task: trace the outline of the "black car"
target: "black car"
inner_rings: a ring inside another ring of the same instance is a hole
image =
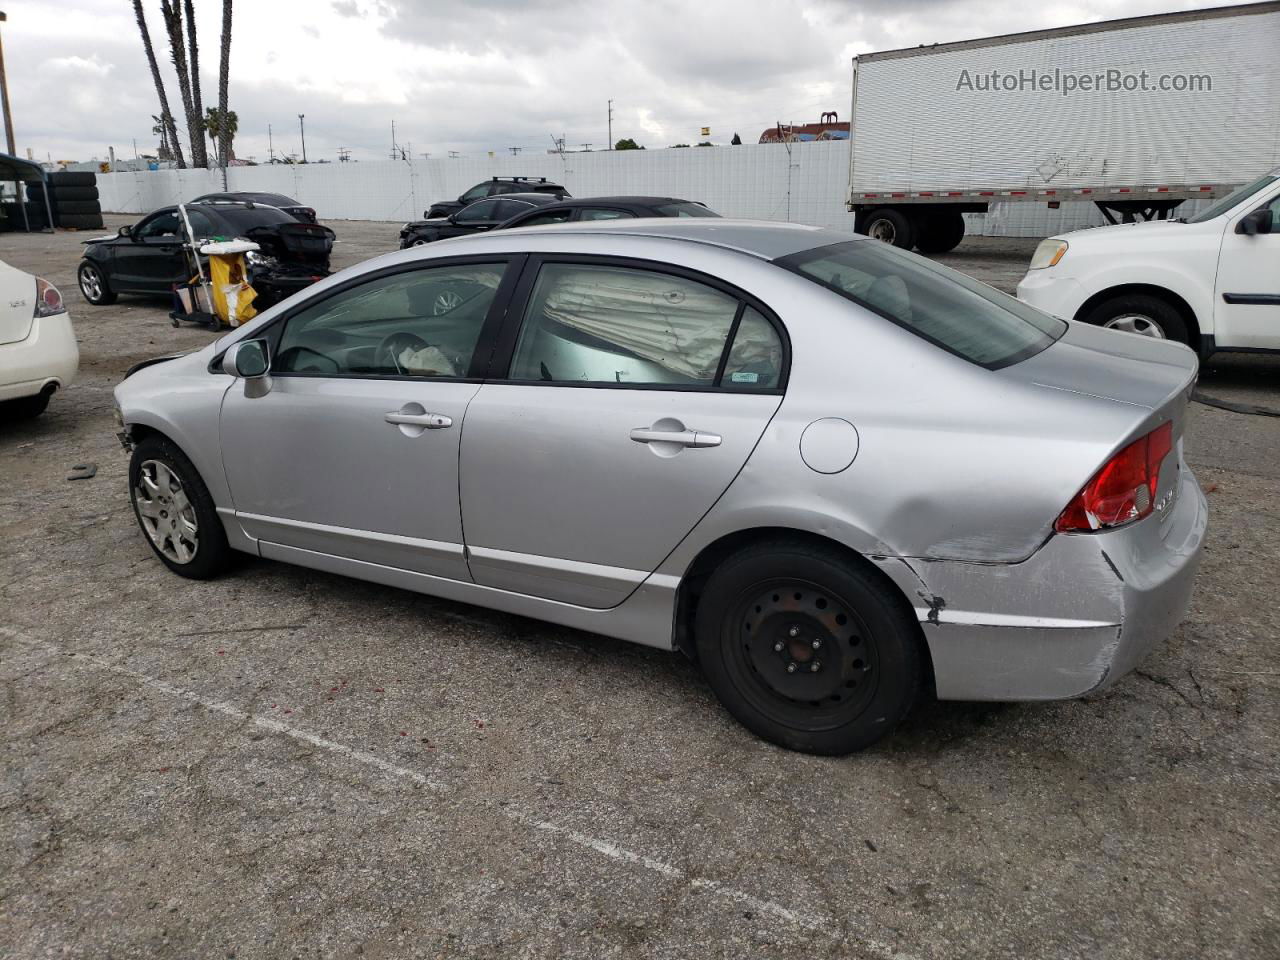
[[[316,211],[285,195],[270,193],[252,192],[211,193],[197,198],[191,203],[242,202],[273,206],[286,212],[299,222],[317,223]]]
[[[577,221],[651,217],[720,217],[703,204],[676,198],[639,196],[618,196],[568,199],[520,214],[501,224],[500,229]]]
[[[445,217],[407,223],[401,228],[399,245],[403,248],[420,245],[438,240],[490,230],[517,216],[559,201],[554,195],[543,193],[521,193],[487,198],[468,205],[462,209]]]
[[[562,198],[570,196],[562,185],[549,181],[544,177],[539,178],[518,176],[512,177],[495,177],[477,184],[466,191],[454,201],[437,201],[423,214],[426,219],[445,217],[477,201],[495,196],[529,193],[542,193],[558,198]]]
[[[187,204],[186,212],[193,234],[200,239],[249,239],[259,244],[261,252],[249,255],[249,281],[260,294],[254,305],[260,309],[327,275],[334,234],[327,226],[299,222],[278,208],[248,203]],[[104,305],[114,302],[119,293],[170,295],[174,286],[188,282],[195,272],[178,206],[159,208],[134,225],[121,227],[116,236],[85,241],[84,256],[76,272],[80,289],[89,304]]]

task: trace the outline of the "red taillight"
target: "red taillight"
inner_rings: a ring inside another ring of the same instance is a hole
[[[39,318],[55,315],[65,312],[66,308],[59,290],[53,284],[42,278],[36,277],[36,300],[34,308],[34,317]]]
[[[1081,532],[1117,527],[1143,518],[1153,511],[1161,463],[1174,447],[1172,422],[1167,422],[1152,432],[1128,445],[1113,456],[1071,501],[1056,520],[1054,529],[1060,532]]]

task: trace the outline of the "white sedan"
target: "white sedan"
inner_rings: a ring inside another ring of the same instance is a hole
[[[78,368],[79,354],[75,335],[61,294],[52,283],[0,262],[0,416],[11,418],[34,417],[44,412],[52,393],[72,383]]]
[[[1206,357],[1218,350],[1280,351],[1280,171],[1279,167],[1186,220],[1156,221],[1088,229],[1050,238],[1040,244],[1017,291],[1018,298],[1055,316],[1187,344]]]

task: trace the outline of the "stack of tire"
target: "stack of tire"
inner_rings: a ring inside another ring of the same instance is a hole
[[[70,229],[102,229],[104,225],[95,173],[84,171],[60,171],[48,174],[46,182],[29,184],[27,190],[29,201],[39,208],[43,222],[45,190],[48,190],[49,208],[52,212],[55,226]]]

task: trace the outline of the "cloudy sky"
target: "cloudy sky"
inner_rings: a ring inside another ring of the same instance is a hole
[[[392,120],[399,140],[417,155],[455,150],[469,156],[516,146],[541,152],[562,134],[570,145],[606,145],[606,101],[614,99],[613,138],[629,136],[651,148],[699,140],[699,127],[710,126],[714,142],[727,142],[736,131],[749,143],[777,120],[815,120],[823,110],[849,111],[850,58],[856,53],[1214,5],[1213,0],[860,0],[291,0],[236,0],[231,73],[231,107],[239,114],[238,156],[266,160],[270,123],[276,152],[300,152],[297,114],[304,113],[308,159],[334,158],[343,146],[357,159],[383,158],[390,152]],[[122,157],[155,150],[151,115],[160,112],[129,0],[8,0],[3,40],[18,151],[45,160],[105,158],[109,145]],[[204,102],[215,105],[222,0],[197,0]],[[158,0],[143,0],[159,59],[168,57]],[[180,114],[178,84],[165,64],[171,109]]]

